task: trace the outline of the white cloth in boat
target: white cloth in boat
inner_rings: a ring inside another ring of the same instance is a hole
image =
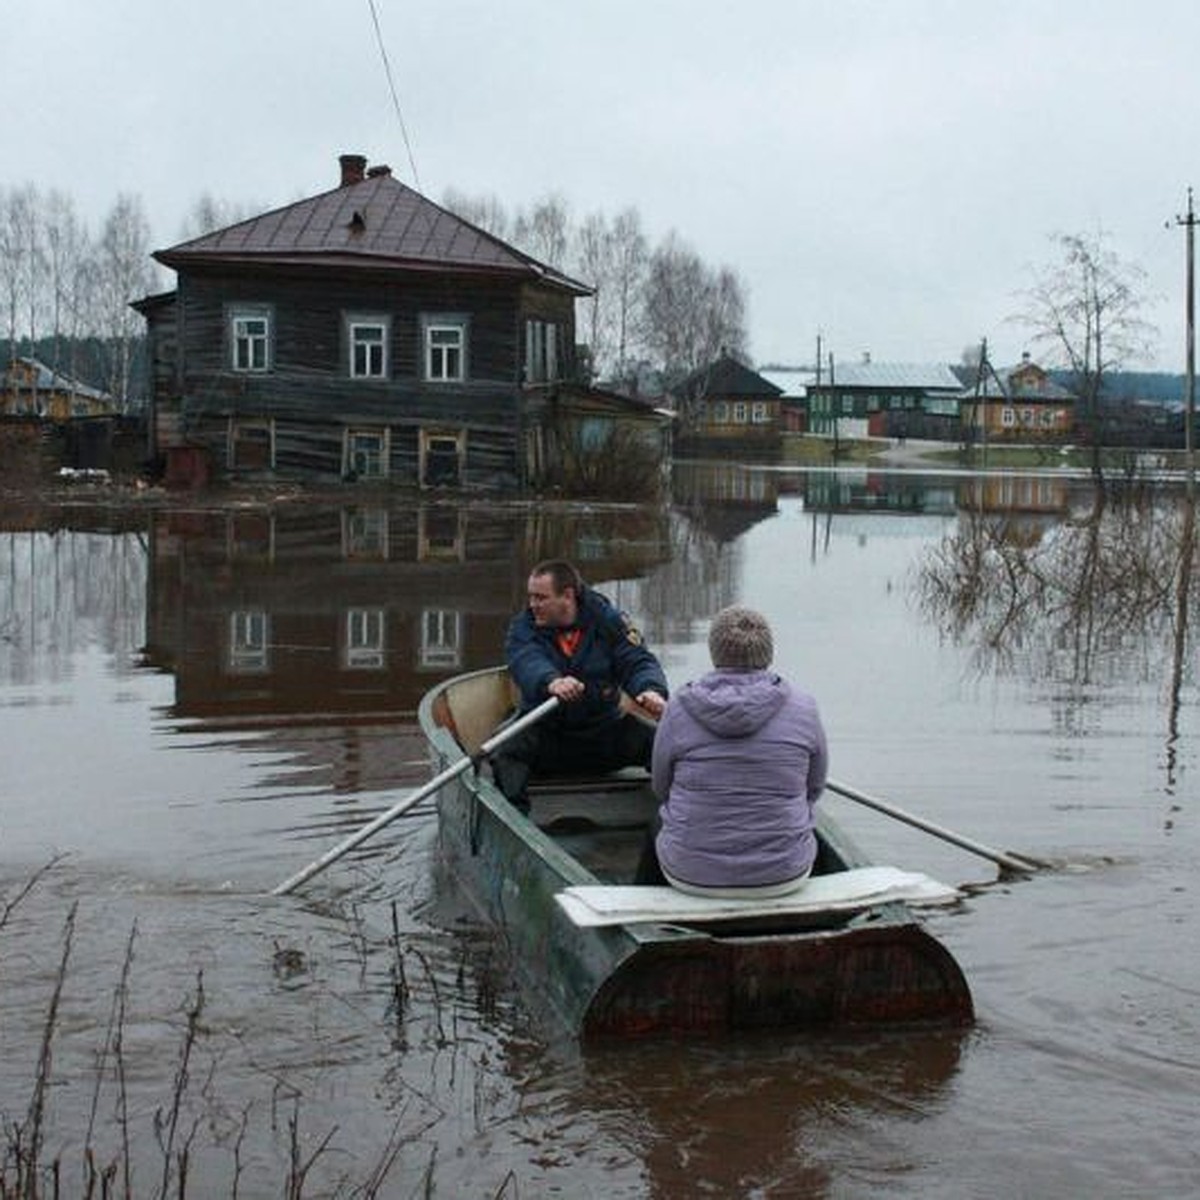
[[[960,891],[923,874],[886,866],[868,866],[810,878],[801,888],[777,897],[746,899],[722,899],[689,895],[667,886],[624,885],[578,885],[561,890],[555,898],[576,926],[585,927],[653,922],[659,923],[716,921],[748,916],[796,914],[859,910],[895,900],[912,905],[948,904],[960,898]]]

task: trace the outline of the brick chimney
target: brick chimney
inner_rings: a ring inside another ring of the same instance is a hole
[[[390,177],[392,173],[391,166],[383,164],[379,164],[370,167],[366,172],[367,178]]]
[[[340,186],[345,187],[362,182],[365,178],[367,162],[365,156],[354,154],[343,154],[338,157],[341,170],[341,179]]]

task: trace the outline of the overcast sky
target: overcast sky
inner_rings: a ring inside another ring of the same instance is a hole
[[[558,192],[576,217],[636,207],[653,242],[673,229],[710,264],[734,267],[748,288],[750,349],[756,363],[810,361],[818,331],[839,360],[957,361],[966,345],[987,335],[997,363],[1016,361],[1028,338],[1012,321],[1033,268],[1052,260],[1052,233],[1106,231],[1113,250],[1147,271],[1148,316],[1161,331],[1152,367],[1184,370],[1185,233],[1172,223],[1200,175],[1200,7],[1196,0],[650,0],[374,0],[412,157],[389,88],[367,0],[0,0],[5,115],[0,122],[0,185],[63,189],[95,229],[121,192],[141,196],[157,248],[179,241],[188,212],[203,193],[234,204],[273,207],[336,186],[338,153],[360,152],[437,201],[448,188],[497,197],[510,212]]]

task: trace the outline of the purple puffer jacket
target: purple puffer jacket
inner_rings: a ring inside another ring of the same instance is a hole
[[[663,802],[656,846],[661,865],[674,879],[704,887],[747,887],[772,885],[804,874],[816,855],[812,810],[825,785],[828,763],[826,738],[814,699],[769,670],[717,669],[685,686],[670,702],[657,727],[651,775],[655,792]]]

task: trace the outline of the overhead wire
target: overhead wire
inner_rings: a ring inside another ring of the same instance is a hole
[[[393,74],[383,38],[375,1],[368,0],[377,43],[393,103],[409,162],[415,188],[420,191],[420,182],[411,145],[394,81]]]

